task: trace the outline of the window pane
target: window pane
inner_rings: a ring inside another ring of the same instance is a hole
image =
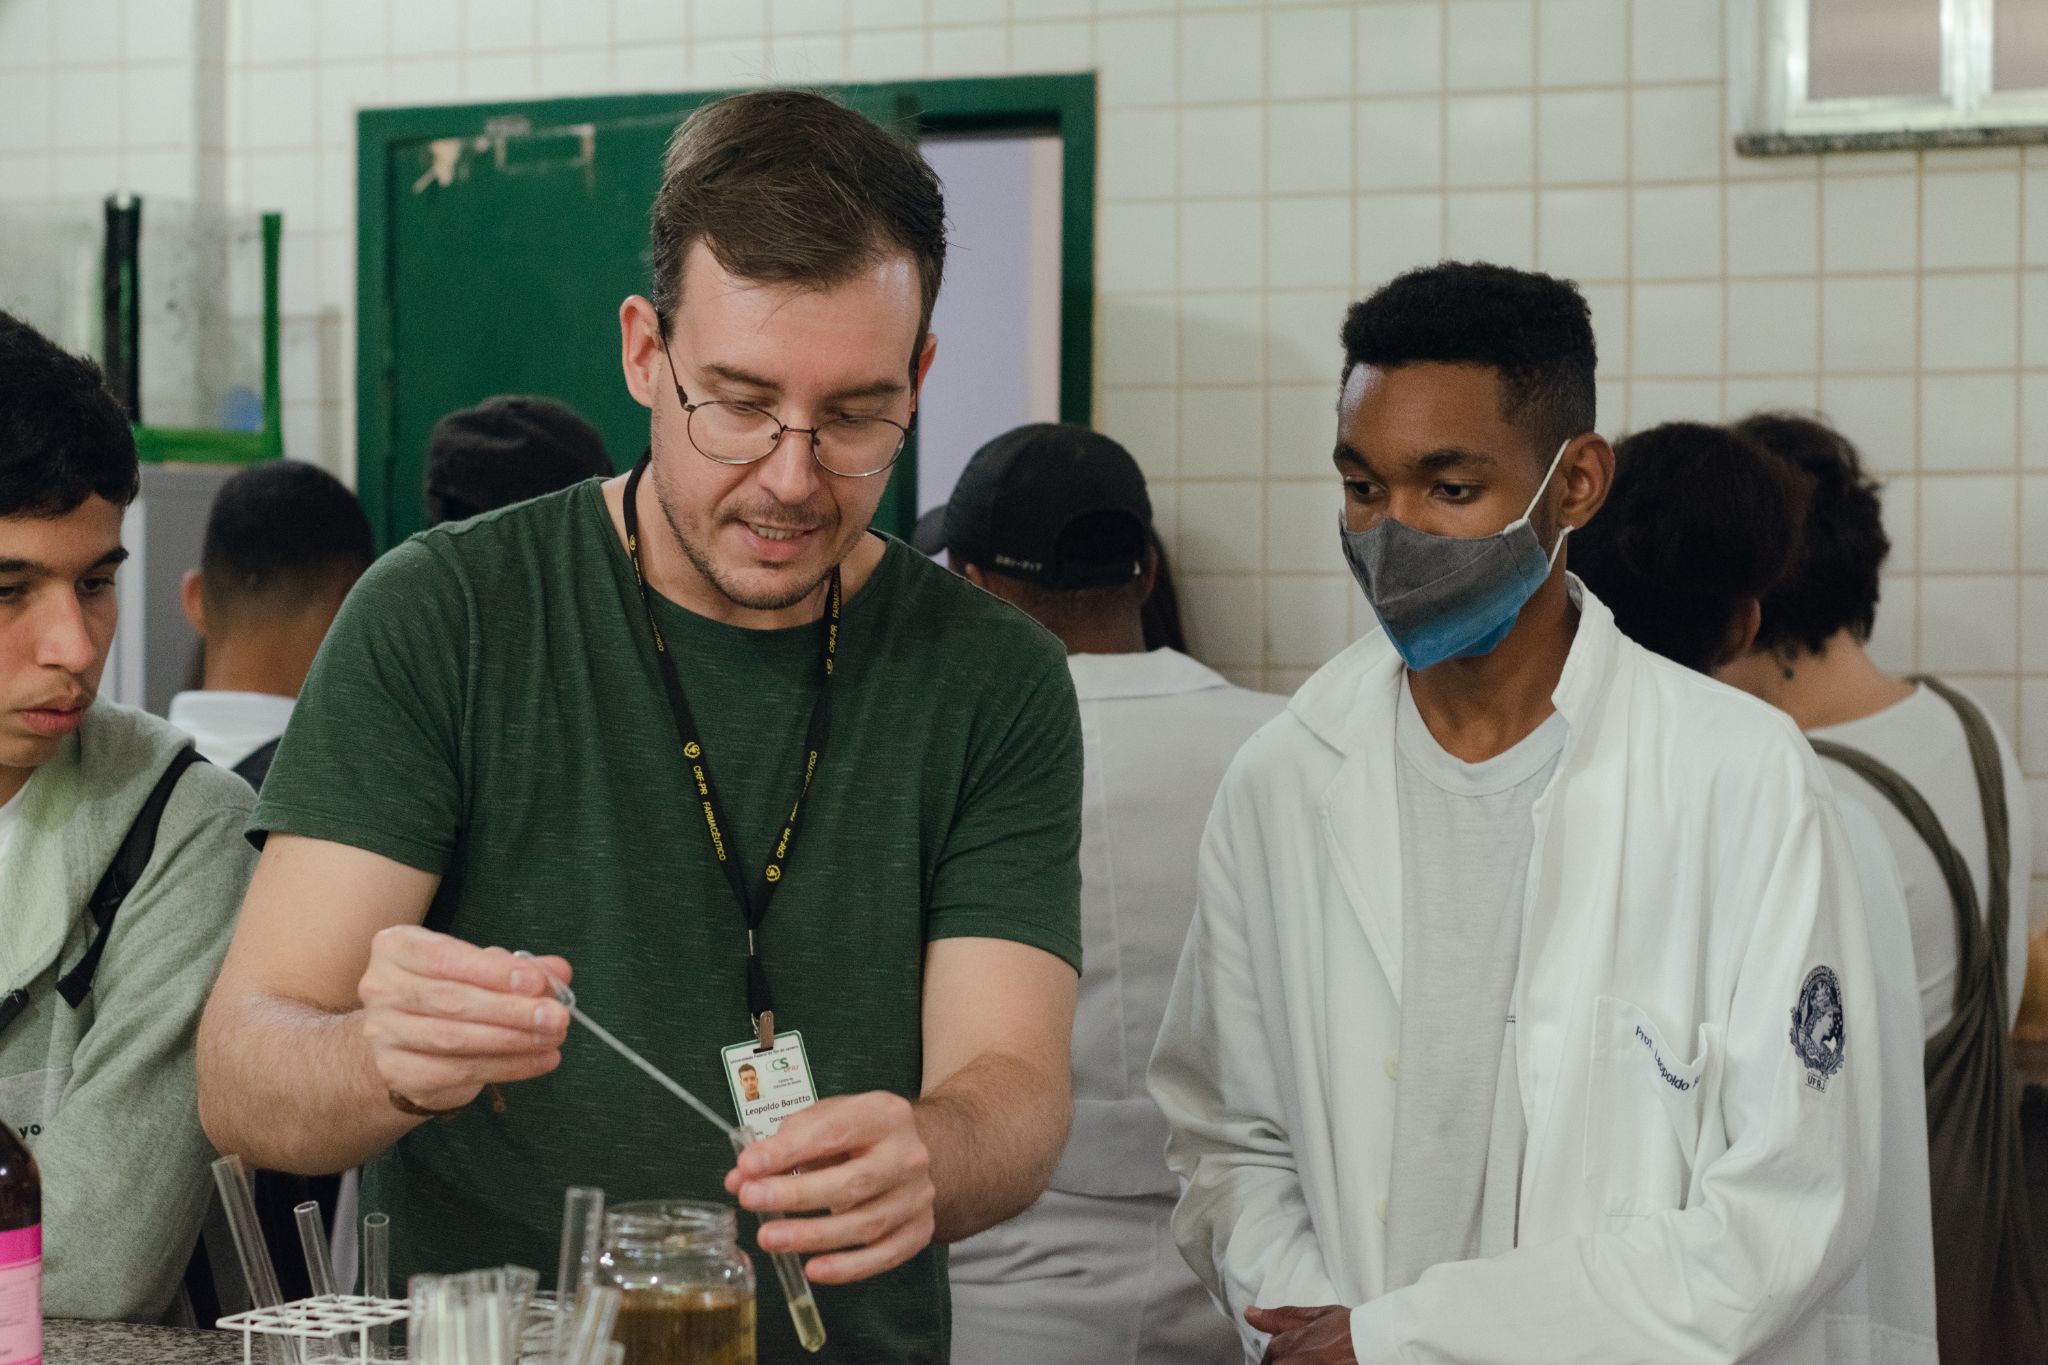
[[[1941,45],[1940,0],[1809,0],[1808,95],[1810,99],[1941,95]]]
[[[2003,91],[2048,88],[2048,0],[1996,0],[1994,38],[1994,87]]]

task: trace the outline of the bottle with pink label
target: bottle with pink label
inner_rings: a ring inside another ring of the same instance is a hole
[[[40,1178],[35,1161],[10,1124],[0,1123],[0,1365],[41,1365],[42,1285]]]

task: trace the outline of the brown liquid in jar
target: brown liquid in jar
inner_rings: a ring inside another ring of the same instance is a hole
[[[756,1365],[756,1307],[751,1295],[729,1289],[637,1289],[624,1294],[613,1337],[625,1346],[625,1365]]]

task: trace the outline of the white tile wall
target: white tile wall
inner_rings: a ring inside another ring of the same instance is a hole
[[[1533,179],[1534,147],[1530,132],[1533,119],[1533,98],[1527,95],[1467,95],[1452,97],[1447,103],[1445,147],[1447,183],[1459,187],[1527,184]]]
[[[1673,185],[1655,186],[1634,191],[1632,205],[1635,232],[1634,273],[1638,279],[1688,279],[1721,275],[1722,243],[1721,185],[1717,183],[1704,185]]]
[[[2021,515],[2021,568],[2026,571],[2048,571],[2048,476],[2030,475],[2022,478]],[[2044,742],[2048,742],[2048,735],[2043,735]]]
[[[2010,267],[2019,263],[2019,177],[2008,171],[1984,172],[1932,174],[1925,177],[1922,192],[1922,263],[1927,267]]]
[[[1869,467],[1880,475],[1916,469],[1918,396],[1911,376],[1841,375],[1823,375],[1820,387],[1820,405],[1837,427],[1855,443]]]
[[[1319,100],[1273,105],[1266,116],[1266,188],[1274,194],[1349,191],[1353,184],[1352,138],[1354,131],[1350,100]],[[1256,175],[1247,184],[1259,184]]]
[[[2048,806],[2048,152],[1908,153],[1753,161],[1734,156],[1725,139],[1723,0],[332,0],[0,0],[0,198],[102,193],[119,184],[286,209],[290,449],[346,472],[352,467],[355,110],[368,105],[812,79],[886,79],[1100,68],[1097,420],[1133,447],[1152,479],[1199,647],[1240,679],[1289,686],[1366,624],[1327,534],[1334,334],[1345,303],[1403,269],[1451,253],[1541,266],[1582,280],[1600,334],[1602,425],[1618,432],[1670,417],[1717,418],[1767,406],[1820,406],[1889,481],[1887,520],[1895,542],[1876,645],[1887,664],[1955,672],[2012,718],[2038,793]]]
[[[1595,85],[1615,82],[1628,67],[1629,26],[1626,0],[1544,0],[1539,7],[1536,51],[1539,81],[1546,85]]]
[[[1719,83],[1668,87],[1646,86],[1631,91],[1631,173],[1637,181],[1688,180],[1716,180],[1721,176],[1727,140],[1722,88]]]
[[[2018,387],[2013,374],[1925,375],[1921,381],[1920,469],[1927,471],[1954,472],[2014,469],[2016,452]]]
[[[1276,10],[1267,19],[1268,90],[1298,97],[1337,97],[1349,100],[1353,95],[1355,48],[1353,7],[1343,6],[1322,9]]]
[[[2021,667],[2028,675],[2048,674],[2048,575],[2023,575],[2020,581],[2020,613]]]
[[[2013,482],[2010,477],[1974,475],[1938,475],[1919,480],[1920,549],[1919,568],[1924,572],[2009,572],[2017,568],[2017,524],[2012,503]]]
[[[2030,366],[2048,365],[2048,272],[2029,271],[2022,274],[2021,295],[2021,328],[2022,364]]]
[[[1444,255],[1460,259],[1483,259],[1514,267],[1529,268],[1534,266],[1534,192],[1526,191],[1477,191],[1455,192],[1448,195]]]
[[[1581,281],[1620,280],[1628,277],[1630,206],[1627,192],[1617,188],[1561,188],[1541,191],[1538,200],[1539,269]]]
[[[1921,280],[1921,341],[1923,366],[1930,370],[2010,368],[2018,364],[2018,292],[2012,272],[1957,274],[1924,274]]]
[[[1828,179],[1822,188],[1822,259],[1824,268],[1831,273],[1914,269],[1917,265],[1918,183],[1913,175],[1859,175]]]
[[[1912,274],[1901,275],[1824,278],[1822,290],[1823,370],[1835,372],[1882,371],[1912,371],[1917,357],[1918,282]]]
[[[1727,220],[1727,268],[1732,276],[1743,277],[1792,275],[1810,277],[1817,274],[1820,257],[1819,185],[1809,177],[1795,180],[1736,181],[1727,185],[1725,205]]]
[[[1732,280],[1727,286],[1727,371],[1744,376],[1807,376],[1817,371],[1819,350],[1819,287],[1813,279]]]
[[[1267,200],[1267,285],[1274,288],[1294,288],[1306,286],[1333,286],[1347,290],[1351,280],[1354,202],[1348,195]]]
[[[1393,3],[1357,5],[1356,10],[1357,94],[1410,91],[1433,92],[1443,87],[1444,7],[1438,0],[1399,0]]]
[[[1266,153],[1265,108],[1254,105],[1188,109],[1178,115],[1179,135],[1180,194],[1189,197],[1241,194],[1264,181],[1263,162]],[[1174,163],[1170,156],[1165,161],[1169,174],[1162,186],[1157,167],[1141,173],[1132,185],[1112,179],[1107,158],[1101,168],[1104,197],[1139,196],[1150,190],[1169,196],[1174,192],[1170,174]],[[1175,118],[1171,111],[1134,111],[1129,117],[1136,129],[1130,136],[1144,139],[1145,151],[1156,152],[1162,135],[1156,120]],[[1120,118],[1107,121],[1108,137],[1119,137]]]
[[[1891,545],[1891,553],[1884,567],[1891,575],[1904,575],[1919,569],[1920,515],[1920,481],[1909,478],[1890,478],[1885,480],[1882,507],[1883,525]]]
[[[1444,102],[1438,98],[1369,98],[1358,101],[1356,129],[1357,183],[1364,190],[1439,188],[1444,184]]]
[[[1446,81],[1453,90],[1527,89],[1533,82],[1535,54],[1533,40],[1535,6],[1532,0],[1448,0]]]
[[[1641,284],[1634,288],[1632,368],[1639,373],[1655,376],[1717,376],[1722,372],[1724,287],[1717,283]]]
[[[1627,97],[1621,90],[1576,90],[1542,94],[1537,104],[1538,168],[1545,184],[1616,183],[1627,180],[1628,150]]]

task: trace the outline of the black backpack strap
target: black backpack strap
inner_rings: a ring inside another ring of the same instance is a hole
[[[281,735],[251,752],[233,767],[232,771],[260,793],[277,753],[281,740]]]
[[[206,1244],[203,1235],[197,1241],[182,1278],[182,1284],[197,1327],[211,1328],[222,1315],[223,1311]]]
[[[189,745],[175,753],[139,812],[86,905],[94,924],[93,937],[81,961],[57,981],[57,991],[73,1009],[79,1008],[87,996],[119,908],[140,881],[153,855],[159,826],[174,789],[187,768],[202,759]]]

